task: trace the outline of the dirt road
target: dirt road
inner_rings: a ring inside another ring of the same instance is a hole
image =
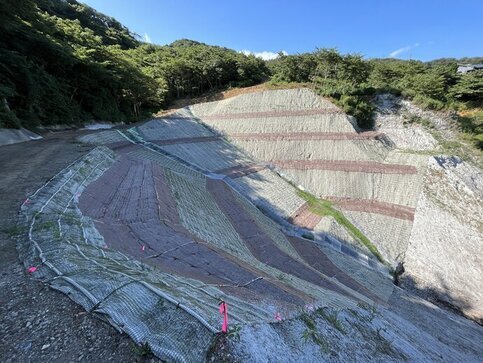
[[[90,146],[76,142],[73,138],[80,133],[71,131],[48,135],[42,140],[4,146],[0,146],[0,362],[59,362],[88,361],[92,362],[107,361],[125,362],[158,361],[153,358],[145,358],[141,349],[137,348],[128,336],[117,332],[114,328],[96,317],[88,314],[66,296],[29,277],[18,258],[14,239],[16,219],[20,206],[28,194],[34,191],[64,167],[90,150]]]

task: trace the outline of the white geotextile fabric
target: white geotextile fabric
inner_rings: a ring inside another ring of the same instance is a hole
[[[376,161],[381,161],[381,157],[377,154],[363,153],[360,147],[351,140],[336,141],[332,140],[295,140],[291,141],[281,140],[270,141],[256,140],[247,141],[243,140],[232,139],[232,142],[261,160],[327,160],[353,160]]]
[[[310,131],[311,132],[355,132],[354,128],[351,124],[347,115],[341,113],[312,115],[296,116],[276,117],[254,116],[251,118],[238,118],[234,113],[229,119],[225,118],[206,118],[196,113],[196,109],[192,109],[194,116],[199,118],[206,124],[221,132],[228,134],[241,133],[279,133],[302,132]],[[249,107],[246,112],[255,112]]]
[[[0,146],[12,144],[21,142],[41,139],[42,137],[24,128],[16,129],[8,129],[0,128]]]
[[[252,161],[227,142],[221,141],[209,141],[211,142],[195,143],[188,143],[162,146],[162,149],[178,157],[203,169],[208,170],[213,172],[222,169],[234,167],[243,164],[247,164]]]
[[[248,112],[285,111],[313,109],[328,109],[339,110],[336,106],[320,97],[316,96],[309,88],[300,88],[298,89],[262,91],[264,92],[244,94],[231,98],[220,101],[196,104],[189,107],[197,115],[224,114]]]
[[[116,130],[107,130],[105,131],[101,131],[85,135],[78,137],[79,141],[86,143],[97,144],[106,144],[126,141],[124,137]]]
[[[142,136],[147,140],[165,140],[188,137],[213,136],[213,134],[208,130],[195,121],[185,118],[177,117],[174,115],[171,117],[151,120],[136,128]]]

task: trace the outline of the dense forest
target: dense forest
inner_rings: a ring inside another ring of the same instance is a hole
[[[272,75],[272,82],[277,83],[289,82],[312,83],[320,94],[330,97],[347,112],[357,117],[360,127],[371,127],[373,107],[370,101],[377,93],[388,92],[409,98],[425,109],[441,110],[450,108],[456,110],[479,109],[483,108],[483,69],[465,74],[457,74],[457,67],[459,62],[483,63],[483,58],[449,59],[441,59],[429,62],[411,60],[385,59],[376,59],[366,60],[360,55],[355,54],[342,55],[333,49],[319,49],[314,52],[295,55],[285,55],[280,53],[278,58],[268,63]],[[480,136],[480,149],[483,142],[483,115],[480,110],[475,117],[460,120],[466,132]]]
[[[483,63],[483,58],[465,59],[442,59],[430,62],[408,61],[393,59],[364,59],[362,55],[354,54],[344,55],[333,49],[318,49],[311,53],[288,55],[281,53],[277,59],[266,62],[252,55],[248,56],[234,50],[187,40],[180,40],[165,46],[147,44],[114,19],[74,0],[3,0],[0,16],[0,127],[35,127],[41,125],[66,124],[79,124],[91,120],[130,122],[141,119],[166,106],[174,99],[199,95],[207,91],[231,87],[249,86],[268,80],[273,84],[292,83],[310,83],[319,94],[331,98],[348,113],[356,117],[361,127],[371,127],[373,107],[370,101],[378,93],[391,92],[411,99],[424,108],[437,109],[471,110],[468,117],[460,117],[462,130],[473,136],[476,143],[483,149],[483,70],[462,74],[456,72],[458,62]]]
[[[74,124],[93,119],[108,121],[133,121],[158,110],[173,98],[197,95],[209,89],[227,86],[247,86],[259,83],[268,77],[268,69],[263,60],[221,47],[211,46],[183,39],[166,46],[158,46],[140,42],[135,35],[117,21],[73,0],[3,0],[0,15],[0,127],[36,126],[54,124]]]

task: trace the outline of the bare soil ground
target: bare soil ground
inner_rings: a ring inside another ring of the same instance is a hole
[[[306,170],[311,169],[328,170],[354,172],[373,173],[398,174],[416,174],[417,170],[416,167],[408,165],[388,164],[378,162],[366,161],[336,160],[270,160],[270,162],[284,169]]]
[[[230,138],[243,141],[261,140],[272,141],[293,141],[316,140],[365,140],[376,139],[379,137],[383,136],[383,133],[372,131],[367,131],[359,133],[351,132],[308,132],[274,133],[235,133],[229,134]]]
[[[87,313],[64,294],[53,290],[29,277],[18,259],[14,237],[17,213],[27,194],[34,191],[59,171],[90,150],[90,146],[78,143],[74,139],[80,132],[67,131],[45,135],[43,140],[4,146],[0,147],[0,314],[0,362],[37,362],[114,361],[122,362],[157,361],[157,359],[143,356],[146,352],[136,347],[128,335],[122,335],[109,325],[98,318]]]

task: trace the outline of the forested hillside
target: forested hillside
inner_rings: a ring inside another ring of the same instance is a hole
[[[411,99],[424,108],[457,110],[462,131],[466,132],[479,147],[483,149],[483,71],[479,70],[462,75],[456,72],[458,59],[442,59],[430,62],[377,59],[365,60],[362,55],[352,54],[343,55],[333,49],[319,49],[314,52],[294,55],[281,54],[277,59],[267,62],[253,56],[247,56],[237,51],[188,40],[180,40],[166,46],[161,46],[144,43],[118,21],[74,0],[3,0],[0,16],[0,127],[11,127],[62,124],[78,124],[91,120],[126,122],[138,120],[165,106],[173,99],[199,95],[207,91],[225,87],[254,85],[270,78],[272,83],[311,83],[321,95],[330,97],[348,113],[356,117],[360,126],[364,128],[371,127],[373,107],[371,100],[377,93],[391,92]],[[482,58],[466,58],[459,62],[482,62]]]
[[[158,110],[172,98],[196,95],[214,87],[251,85],[261,81],[267,77],[268,71],[264,62],[253,56],[247,56],[229,49],[183,40],[167,46],[157,46],[140,42],[135,35],[117,21],[73,0],[62,1],[58,0],[3,0],[0,16],[0,127],[34,126],[56,124],[75,124],[93,119],[108,121],[134,121],[153,110]]]
[[[348,113],[356,117],[361,127],[371,127],[373,107],[370,101],[377,93],[390,92],[411,99],[423,108],[436,110],[451,109],[458,111],[463,115],[459,119],[462,130],[473,136],[473,141],[483,149],[483,69],[462,75],[457,73],[457,64],[461,62],[483,63],[483,58],[449,59],[441,59],[430,62],[424,62],[412,60],[382,59],[365,60],[361,55],[354,54],[342,55],[333,49],[319,49],[314,52],[294,55],[285,55],[281,53],[278,58],[268,63],[272,76],[272,83],[295,82],[311,82],[320,94],[330,97]]]

